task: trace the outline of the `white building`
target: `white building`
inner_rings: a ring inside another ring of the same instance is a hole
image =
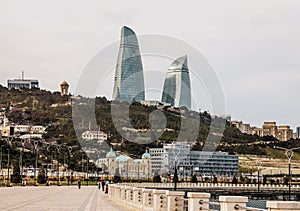
[[[217,152],[195,151],[191,151],[191,145],[185,142],[177,142],[179,143],[164,144],[163,148],[152,148],[148,150],[151,156],[152,168],[152,172],[160,174],[174,174],[175,163],[177,168],[179,176],[191,176],[192,174],[203,175],[220,175],[224,176],[227,175],[231,176],[237,173],[238,167],[238,156],[234,155],[229,155],[225,152]]]
[[[41,134],[45,133],[46,127],[42,126],[32,126],[30,129],[30,133],[33,134]]]
[[[97,139],[99,141],[103,141],[107,140],[107,134],[101,131],[84,131],[86,132],[82,133],[82,139],[86,140],[89,141],[87,140],[92,140]]]
[[[128,156],[122,155],[117,156],[115,152],[111,149],[110,148],[110,152],[108,152],[105,158],[101,158],[96,161],[96,163],[97,167],[102,168],[102,171],[109,176],[114,176],[117,172],[121,178],[132,179],[149,179],[153,176],[152,173],[151,158],[150,153],[146,152],[142,155],[141,159],[133,159]]]
[[[13,80],[8,80],[7,83],[8,89],[13,89],[11,88],[19,89],[24,88],[26,89],[39,88],[39,84],[38,80],[26,79],[11,79]]]

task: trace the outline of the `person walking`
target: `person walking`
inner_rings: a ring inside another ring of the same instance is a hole
[[[81,187],[81,182],[82,181],[78,180],[78,189],[82,188]]]
[[[103,179],[101,183],[102,189],[102,191],[104,191],[105,185],[105,181]]]

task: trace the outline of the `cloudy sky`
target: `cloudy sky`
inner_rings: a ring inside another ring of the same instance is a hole
[[[62,1],[54,0],[50,1],[32,0],[0,0],[0,83],[6,86],[6,80],[12,78],[18,78],[23,70],[26,77],[39,79],[41,88],[49,90],[58,90],[60,81],[67,80],[70,84],[72,93],[82,69],[97,52],[120,38],[120,30],[123,25],[131,26],[137,34],[158,34],[172,36],[184,41],[198,49],[207,59],[214,68],[222,84],[226,100],[226,112],[232,115],[233,119],[242,120],[253,125],[260,126],[264,121],[273,120],[281,124],[288,124],[294,127],[300,125],[300,99],[299,95],[300,69],[300,1],[296,0],[278,1],[272,0],[218,1],[214,0],[208,1],[141,1],[137,0],[117,1],[101,1],[97,0],[83,1]]]

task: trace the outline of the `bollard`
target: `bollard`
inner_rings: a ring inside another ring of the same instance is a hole
[[[300,202],[292,201],[267,201],[266,207],[268,208],[268,211],[299,211],[300,209]]]
[[[204,193],[188,192],[187,197],[188,195],[188,210],[208,210],[209,208],[209,201],[211,194],[209,193]]]
[[[170,211],[183,211],[184,207],[184,198],[185,192],[179,191],[167,191],[167,210]]]
[[[166,211],[167,209],[167,194],[166,196],[167,191],[165,190],[154,190],[153,193],[153,197],[154,211]]]
[[[245,210],[246,204],[248,201],[248,197],[236,196],[221,196],[219,197],[220,205],[220,211],[232,211]]]

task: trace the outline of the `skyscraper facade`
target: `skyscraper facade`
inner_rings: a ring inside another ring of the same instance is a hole
[[[187,56],[183,56],[175,60],[171,65],[168,70],[164,84],[162,98],[161,102],[169,104],[175,107],[180,107],[184,106],[188,108],[189,109],[191,109],[191,97],[190,80],[188,67],[187,62]]]
[[[133,30],[125,26],[121,30],[121,38],[119,51],[116,68],[115,74],[113,94],[113,100],[126,101],[130,102],[136,101],[140,102],[145,100],[144,82],[143,69],[141,57],[137,38]]]

